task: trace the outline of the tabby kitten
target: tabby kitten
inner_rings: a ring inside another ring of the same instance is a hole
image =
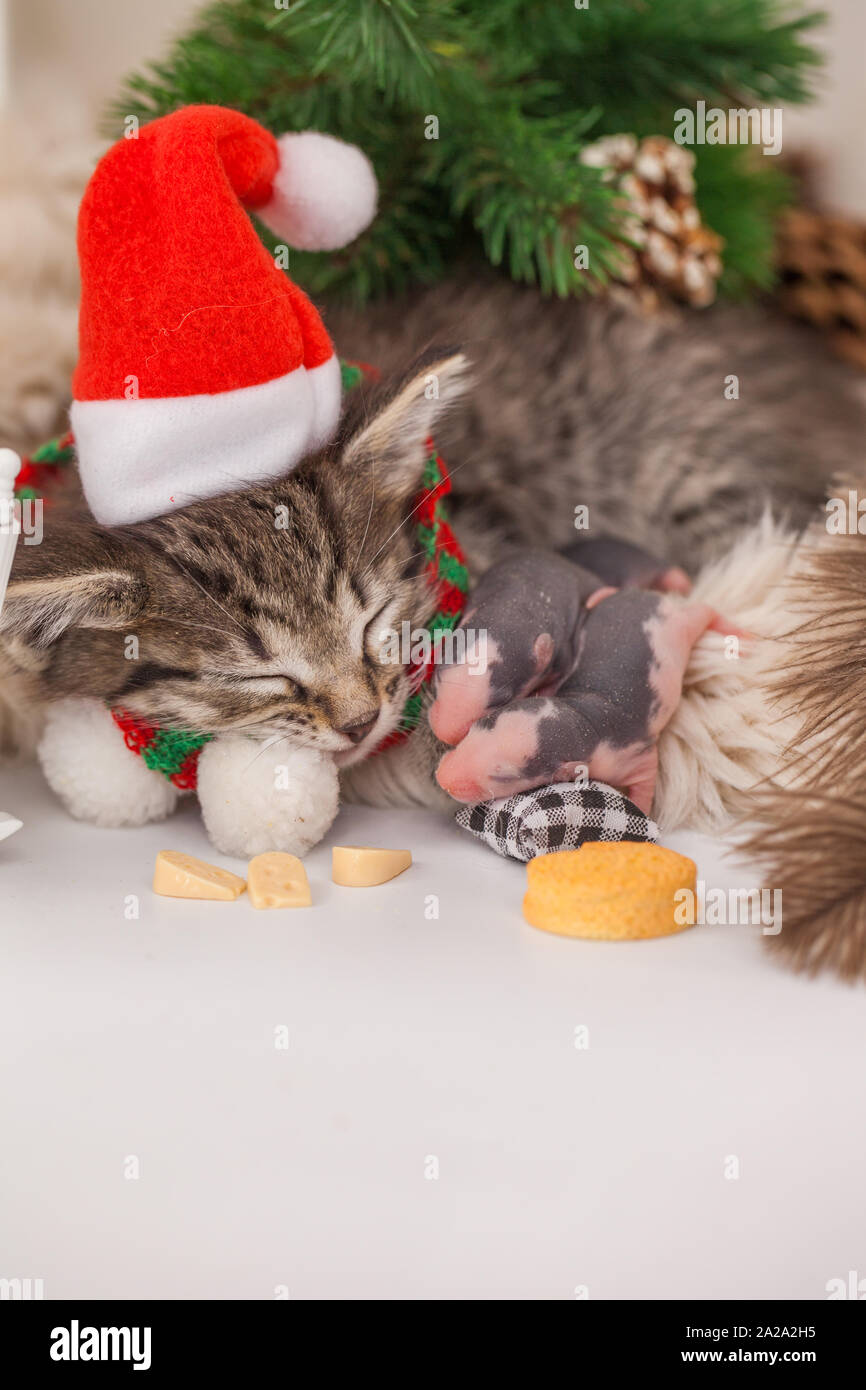
[[[123,528],[103,529],[80,509],[62,517],[47,512],[42,546],[19,547],[0,627],[9,657],[39,700],[88,695],[129,710],[160,726],[213,734],[239,729],[261,739],[277,733],[334,754],[339,766],[360,761],[398,726],[411,688],[408,668],[395,664],[386,633],[427,626],[436,599],[424,575],[411,515],[436,421],[464,387],[466,362],[461,353],[430,354],[395,388],[362,393],[351,403],[337,441],[278,482],[190,505],[174,515]]]
[[[546,300],[485,270],[472,270],[457,280],[356,312],[334,309],[327,319],[341,350],[374,362],[396,380],[425,341],[464,341],[477,379],[465,406],[449,420],[440,413],[461,392],[463,358],[435,353],[391,393],[361,388],[337,442],[280,482],[195,504],[171,517],[107,532],[81,511],[65,519],[49,511],[43,545],[19,548],[0,632],[0,750],[21,734],[3,710],[66,695],[93,695],[173,728],[286,732],[357,764],[398,724],[409,686],[407,672],[376,659],[376,632],[426,622],[431,602],[406,520],[421,477],[426,435],[433,426],[453,478],[453,515],[473,574],[480,574],[510,543],[564,545],[575,536],[575,508],[587,507],[591,531],[619,534],[692,571],[732,546],[770,500],[797,524],[806,524],[825,495],[826,481],[859,451],[865,416],[846,369],[827,358],[816,338],[764,310],[726,307],[645,322],[606,304]],[[344,775],[344,785],[361,798],[393,802],[440,799],[430,774],[437,749],[423,726],[406,745]],[[439,399],[428,399],[430,373],[439,374]],[[734,374],[739,397],[727,398],[724,384]],[[127,635],[138,640],[138,659],[128,659]]]

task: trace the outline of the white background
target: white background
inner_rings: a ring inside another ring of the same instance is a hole
[[[156,898],[148,888],[158,848],[182,848],[243,872],[244,865],[212,854],[192,801],[169,823],[136,830],[99,830],[70,821],[32,769],[3,778],[2,807],[23,817],[26,827],[0,845],[0,1112],[0,1277],[44,1278],[46,1297],[271,1298],[280,1284],[295,1298],[571,1298],[580,1284],[595,1298],[824,1298],[827,1280],[866,1270],[864,1055],[866,1024],[863,988],[793,976],[766,956],[756,927],[697,927],[665,940],[611,944],[564,940],[533,930],[521,917],[525,871],[433,815],[350,808],[307,861],[315,905],[308,910],[256,912],[244,898],[227,905]],[[340,889],[329,882],[330,843],[408,846],[416,857],[412,870],[377,890]],[[693,855],[707,884],[750,887],[754,881],[702,836],[673,836],[670,846]],[[128,894],[141,900],[138,921],[123,917]],[[439,920],[424,918],[429,893],[440,896]],[[589,1049],[573,1046],[576,1026],[589,1029]],[[123,1177],[129,1155],[139,1159],[139,1180]],[[281,1024],[290,1031],[288,1051],[273,1045]],[[439,1159],[439,1180],[424,1178],[430,1155]],[[731,1155],[739,1159],[739,1180],[724,1177]]]

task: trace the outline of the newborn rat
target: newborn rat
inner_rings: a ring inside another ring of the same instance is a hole
[[[441,669],[430,719],[434,732],[445,742],[458,744],[442,758],[437,774],[440,785],[458,800],[472,802],[509,795],[519,790],[572,778],[582,766],[587,776],[621,787],[642,811],[650,812],[657,771],[657,739],[677,707],[692,646],[707,628],[731,632],[713,608],[655,592],[604,587],[600,577],[559,556],[540,551],[524,551],[493,567],[482,579],[464,623],[487,630],[489,668],[482,675],[463,664]]]

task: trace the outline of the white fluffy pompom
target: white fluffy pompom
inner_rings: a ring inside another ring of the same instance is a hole
[[[274,181],[271,199],[256,213],[271,230],[298,250],[333,250],[348,244],[369,225],[375,214],[377,202],[377,183],[371,163],[359,148],[319,132],[288,133],[279,138],[280,166]]]
[[[202,749],[198,765],[198,794],[205,826],[215,847],[225,854],[243,858],[269,851],[282,851],[301,856],[321,839],[332,823],[338,808],[338,774],[332,758],[312,748],[291,746],[285,739],[263,744],[242,735],[220,735]]]
[[[38,755],[46,779],[72,816],[106,827],[141,825],[167,817],[177,804],[178,791],[162,774],[147,767],[143,759],[126,747],[122,734],[105,705],[96,699],[70,697],[49,706]]]

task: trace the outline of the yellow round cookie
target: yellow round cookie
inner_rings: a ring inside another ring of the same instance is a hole
[[[523,915],[532,926],[560,935],[608,940],[630,940],[657,937],[675,933],[693,924],[696,884],[696,866],[692,860],[653,843],[589,842],[579,849],[548,854],[527,862],[527,890],[523,903]]]

